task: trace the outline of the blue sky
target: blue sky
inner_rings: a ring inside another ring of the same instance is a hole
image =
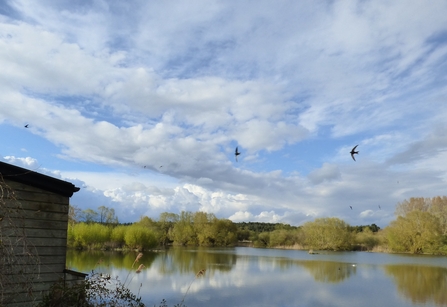
[[[0,4],[0,160],[73,182],[82,189],[71,198],[71,203],[83,209],[105,205],[115,209],[121,222],[137,221],[143,214],[156,219],[161,212],[203,211],[236,221],[282,222],[297,225],[319,217],[338,217],[353,225],[376,224],[384,228],[393,218],[396,204],[411,197],[432,197],[445,194],[447,183],[447,2],[441,0],[424,3],[417,1],[272,1],[243,2],[221,1],[39,1],[7,0]],[[349,153],[357,143],[360,153],[353,162]],[[236,145],[242,153],[237,163],[233,156]]]

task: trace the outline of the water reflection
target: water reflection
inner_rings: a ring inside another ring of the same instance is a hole
[[[386,273],[392,277],[401,295],[415,303],[426,303],[433,302],[438,306],[447,306],[447,268],[407,265],[389,265],[385,267]]]
[[[181,275],[190,274],[194,275],[202,269],[206,268],[209,274],[216,270],[224,272],[228,272],[235,266],[237,257],[234,253],[210,253],[210,249],[201,248],[195,249],[177,248],[173,248],[166,251],[156,252],[146,251],[138,262],[144,264],[146,268],[150,268],[157,259],[157,269],[162,275],[181,274]],[[67,250],[67,267],[75,269],[82,272],[90,272],[91,270],[100,271],[108,271],[110,268],[130,270],[139,252],[121,252],[99,251],[85,251]]]
[[[299,263],[310,272],[314,276],[315,281],[327,283],[338,283],[348,278],[352,275],[356,273],[356,267],[350,264],[333,262],[309,261],[304,261]]]
[[[311,257],[305,252],[242,248],[215,249],[199,248],[172,248],[162,252],[145,252],[140,262],[147,267],[139,274],[129,271],[138,253],[88,252],[69,251],[67,255],[67,267],[87,273],[93,270],[119,276],[121,280],[126,280],[132,292],[140,294],[147,306],[157,306],[161,299],[167,299],[169,307],[179,303],[191,285],[185,301],[186,305],[191,307],[212,306],[345,306],[389,306],[398,307],[419,306],[423,303],[424,307],[447,306],[447,258],[408,257],[395,255],[364,253],[330,253]],[[207,269],[205,276],[198,279],[194,276],[202,269]],[[435,262],[436,267],[428,265]]]
[[[188,274],[192,273],[194,275],[202,269],[206,268],[208,274],[212,274],[215,270],[224,271],[230,271],[236,263],[236,255],[232,253],[210,253],[210,250],[205,248],[192,249],[174,248],[167,253],[161,253],[160,258],[159,269],[161,273],[166,275],[175,273]]]
[[[66,264],[67,268],[87,273],[93,270],[103,272],[107,272],[112,268],[126,269],[130,270],[139,252],[122,252],[100,251],[85,251],[67,250],[67,259]],[[150,267],[159,253],[145,253],[139,262],[144,264],[146,267]]]

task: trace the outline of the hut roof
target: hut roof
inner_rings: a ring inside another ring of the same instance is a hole
[[[74,186],[72,183],[65,181],[52,177],[23,168],[6,163],[0,161],[0,178],[9,180],[29,185],[38,188],[61,195],[67,197],[71,197],[73,193],[78,191],[81,189]]]

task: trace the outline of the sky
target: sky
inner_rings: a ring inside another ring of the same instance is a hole
[[[446,0],[418,1],[353,0],[251,1],[195,0],[187,1],[53,0],[1,0],[0,9],[0,160],[71,182],[81,188],[69,202],[83,210],[105,206],[114,209],[120,222],[136,222],[144,215],[156,219],[162,212],[201,211],[234,221],[285,223],[297,226],[317,218],[337,217],[352,225],[376,224],[383,228],[393,221],[396,204],[410,198],[447,195],[447,4]],[[353,161],[349,152],[356,144],[359,153]],[[234,153],[236,146],[241,153],[236,161]]]

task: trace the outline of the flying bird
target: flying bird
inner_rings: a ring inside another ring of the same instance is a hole
[[[29,124],[27,124],[23,127],[28,128],[29,128]]]
[[[350,206],[350,209],[353,210],[352,206]]]
[[[239,152],[238,151],[238,147],[236,147],[235,152],[235,158],[237,163],[238,159],[238,157],[237,159],[238,155],[242,154]]]
[[[381,209],[381,207],[382,206],[378,205],[379,209]]]
[[[353,160],[356,161],[354,155],[354,154],[358,154],[360,152],[354,150],[356,149],[358,145],[356,145],[351,151],[350,153]]]

